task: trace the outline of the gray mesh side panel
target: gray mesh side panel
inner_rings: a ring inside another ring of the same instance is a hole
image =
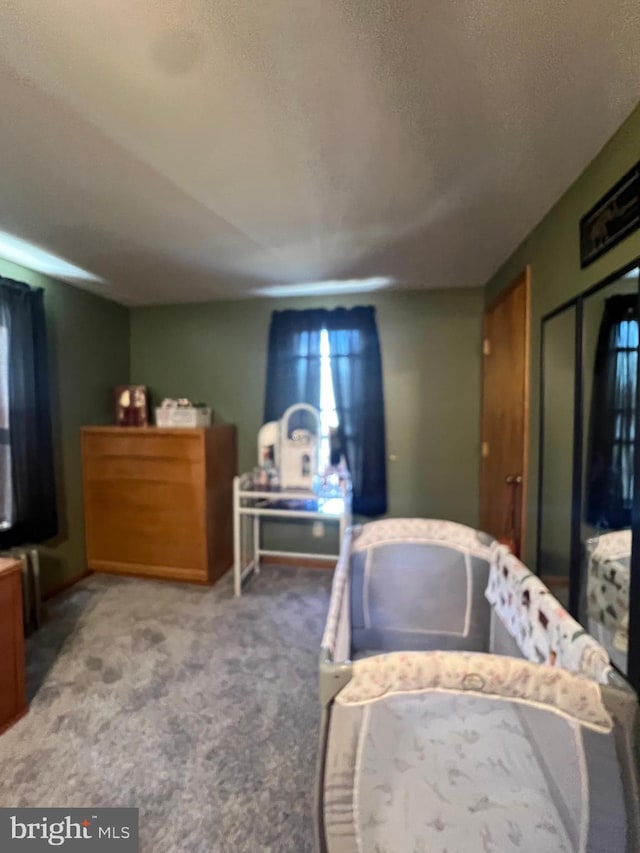
[[[489,651],[489,641],[491,609],[485,597],[485,592],[488,584],[489,574],[489,562],[478,557],[474,556],[470,558],[471,562],[472,588],[471,617],[468,638],[470,642],[468,649],[472,651]]]
[[[350,590],[350,584],[348,579],[343,592],[339,621],[337,628],[334,655],[334,660],[338,663],[350,659],[351,645],[350,602],[349,604]]]
[[[474,636],[459,636],[437,633],[422,633],[406,631],[394,631],[375,629],[352,629],[352,658],[362,657],[361,652],[365,651],[369,654],[377,654],[384,651],[429,651],[433,650],[454,651],[473,651],[484,652],[488,651],[488,638],[482,635]],[[486,617],[488,622],[488,612]]]
[[[361,756],[354,781],[361,853],[445,850],[470,851],[534,850],[543,853],[575,853],[542,768],[515,710],[515,703],[490,697],[428,692],[417,694],[399,694],[367,704]],[[571,740],[568,722],[556,717],[565,726],[564,741]]]
[[[362,720],[362,708],[345,708],[335,704],[331,706],[322,785],[323,814],[318,817],[324,828],[324,839],[328,853],[358,853],[356,834],[353,796],[359,733]]]
[[[583,745],[584,764],[579,758],[574,735],[563,718],[543,710],[522,704],[515,706],[551,792],[559,814],[575,849],[579,850],[582,822],[587,816],[584,810],[588,807],[587,853],[626,853],[627,822],[624,792],[614,733],[602,734],[581,726],[579,736]],[[586,786],[588,802],[583,804],[582,784]]]
[[[613,733],[605,735],[584,728],[583,735],[589,778],[590,800],[590,817],[587,853],[624,853],[627,849],[627,819],[621,771],[616,749],[615,737]]]
[[[433,649],[487,651],[490,610],[484,594],[488,580],[488,562],[477,557],[468,557],[453,547],[420,543],[389,543],[353,555],[351,559],[351,592],[352,648],[355,653],[364,649],[393,650],[428,650]]]
[[[363,597],[365,627],[413,631],[428,630],[464,634],[467,608],[467,567],[464,555],[454,549],[438,546],[408,543],[399,545],[395,543],[371,549],[368,557],[370,566],[365,578]]]
[[[494,611],[491,611],[490,643],[489,650],[491,653],[519,658],[524,658],[524,656],[513,638],[506,629],[499,617],[496,616]]]
[[[607,708],[617,721],[614,730],[617,751],[621,772],[622,784],[625,795],[628,828],[627,853],[636,853],[640,848],[640,765],[636,756],[640,755],[640,718],[637,695],[628,685],[623,684],[615,687],[601,686],[602,697]]]
[[[542,709],[522,704],[513,703],[521,721],[539,765],[542,769],[556,807],[575,850],[580,851],[581,826],[586,817],[586,810],[588,803],[583,802],[583,786],[580,781],[584,771],[578,750],[582,748],[581,727],[578,734],[581,743],[578,748],[575,734],[565,718]]]
[[[379,654],[381,650],[371,649],[362,649],[352,654],[352,659],[353,661],[362,659]],[[402,651],[411,651],[406,649],[405,649]]]
[[[363,591],[366,551],[351,553],[350,562],[350,599],[351,621],[352,628],[364,628],[363,598]]]

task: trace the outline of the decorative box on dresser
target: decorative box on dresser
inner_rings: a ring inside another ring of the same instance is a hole
[[[96,571],[211,584],[232,566],[233,560],[232,506],[234,477],[237,470],[237,450],[236,427],[230,423],[201,428],[85,427],[82,432],[83,481],[87,560],[88,567]]]
[[[25,672],[22,592],[22,570],[21,563],[14,560],[0,559],[0,733],[19,719],[27,710],[25,691]]]

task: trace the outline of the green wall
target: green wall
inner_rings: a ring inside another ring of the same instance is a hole
[[[383,363],[388,454],[397,456],[388,466],[390,516],[441,516],[477,526],[478,506],[480,349],[483,296],[481,289],[463,289],[452,291],[410,291],[377,293],[336,298],[263,299],[135,308],[131,311],[131,382],[148,384],[157,403],[165,396],[184,396],[210,403],[217,419],[237,423],[239,432],[239,469],[250,470],[256,463],[257,432],[262,422],[268,329],[272,310],[372,303],[376,308]]]
[[[579,219],[638,161],[640,154],[640,107],[638,107],[577,180],[488,283],[486,289],[487,303],[496,297],[527,264],[531,264],[532,280],[531,305],[531,366],[530,451],[529,463],[531,472],[537,472],[538,456],[539,381],[540,322],[544,315],[640,256],[640,230],[634,233],[584,270],[579,269]],[[524,558],[529,565],[535,565],[537,478],[532,476],[529,483],[528,496],[528,534]]]
[[[0,259],[0,274],[45,287],[54,407],[53,416],[61,525],[59,538],[43,549],[43,585],[46,592],[82,573],[85,568],[79,430],[83,424],[112,423],[112,386],[125,381],[149,384],[157,402],[165,396],[187,396],[211,403],[217,419],[237,423],[239,431],[239,464],[243,471],[254,466],[256,437],[262,418],[268,323],[273,309],[363,304],[376,306],[382,347],[386,403],[387,451],[397,459],[388,463],[390,516],[437,516],[477,525],[481,315],[484,302],[490,301],[529,263],[532,268],[532,345],[530,471],[537,472],[540,317],[640,255],[640,232],[635,233],[585,270],[579,268],[578,219],[637,161],[640,148],[640,111],[639,107],[580,177],[488,283],[484,293],[479,289],[386,292],[339,298],[230,301],[128,309]],[[535,554],[537,483],[535,476],[530,479],[528,498],[529,533],[524,559],[533,565]]]
[[[48,593],[86,571],[81,477],[80,427],[89,424],[107,424],[113,422],[113,386],[129,381],[129,309],[107,300],[0,259],[0,275],[44,288],[49,353],[52,408],[60,533],[56,539],[40,549],[43,592]]]

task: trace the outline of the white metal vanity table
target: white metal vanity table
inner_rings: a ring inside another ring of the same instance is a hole
[[[325,497],[309,490],[282,489],[270,490],[252,487],[250,474],[234,478],[233,498],[234,502],[234,590],[236,597],[241,595],[243,582],[253,570],[257,575],[260,570],[260,557],[265,556],[284,556],[305,559],[318,559],[337,560],[338,555],[270,550],[261,547],[261,519],[272,517],[284,519],[302,519],[312,523],[318,521],[337,523],[340,543],[346,529],[351,523],[351,490],[339,496],[332,494]]]

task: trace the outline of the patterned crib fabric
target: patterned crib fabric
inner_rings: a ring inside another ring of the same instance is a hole
[[[353,544],[353,551],[357,552],[392,542],[443,544],[452,546],[459,550],[481,558],[489,559],[495,540],[489,535],[459,523],[445,520],[413,518],[392,518],[367,523],[363,527],[361,533]]]
[[[447,691],[469,693],[502,698],[535,706],[551,708],[583,725],[605,733],[612,730],[612,720],[603,703],[599,686],[594,680],[557,668],[550,668],[521,659],[481,653],[428,651],[388,653],[354,661],[351,681],[338,694],[335,701],[340,705],[357,705],[382,699],[391,695],[413,693],[423,691]]]
[[[341,619],[344,609],[344,600],[348,593],[350,555],[353,539],[358,537],[363,529],[358,526],[347,529],[342,542],[340,554],[333,578],[332,585],[330,603],[321,646],[328,651],[331,659],[335,660],[337,651],[343,652],[338,656],[347,659],[350,651],[350,638],[341,638],[340,633],[349,630],[349,625],[341,625]],[[339,645],[346,648],[338,649]]]
[[[497,616],[514,639],[523,654],[528,660],[564,668],[571,672],[581,674],[602,684],[608,683],[612,670],[607,652],[561,605],[537,576],[531,572],[505,546],[496,546],[493,551],[486,597]]]
[[[616,649],[621,652],[626,653],[628,649],[628,619],[631,543],[631,530],[624,530],[603,534],[587,540],[586,549],[588,565],[587,602],[589,617],[613,632],[613,642]]]

